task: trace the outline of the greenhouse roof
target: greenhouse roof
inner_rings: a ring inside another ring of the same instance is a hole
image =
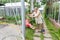
[[[42,6],[38,9],[40,10],[44,10],[45,5],[40,5]]]
[[[3,7],[5,6],[0,6],[0,8]]]
[[[21,2],[17,2],[15,3],[7,3],[4,5],[8,7],[15,6],[21,6]],[[25,6],[28,6],[31,5],[26,2],[25,3]]]
[[[60,3],[60,1],[57,2]]]

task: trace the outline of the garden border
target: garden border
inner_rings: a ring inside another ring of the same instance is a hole
[[[55,28],[60,28],[60,24],[55,21],[54,19],[50,18],[48,19],[57,27]]]

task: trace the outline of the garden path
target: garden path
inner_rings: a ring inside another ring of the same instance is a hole
[[[45,21],[44,20],[44,25],[45,33],[43,34],[44,38],[44,40],[52,40],[52,38],[50,34],[48,29],[47,28],[46,23],[45,25]],[[40,32],[36,32],[36,29],[34,35],[33,39],[36,40],[42,40],[40,36],[41,36],[41,33]]]
[[[23,40],[21,32],[21,29],[19,25],[9,24],[0,24],[0,40]],[[20,37],[21,37],[21,38],[20,39]]]

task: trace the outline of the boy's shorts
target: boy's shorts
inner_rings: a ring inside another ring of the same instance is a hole
[[[43,29],[44,28],[43,23],[41,24],[37,24],[38,29]]]

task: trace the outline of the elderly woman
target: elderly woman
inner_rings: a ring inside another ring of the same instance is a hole
[[[38,25],[37,28],[39,31],[42,31],[43,27],[43,19],[41,14],[37,7],[35,7],[34,11],[30,16],[30,17],[34,17],[37,25]]]

